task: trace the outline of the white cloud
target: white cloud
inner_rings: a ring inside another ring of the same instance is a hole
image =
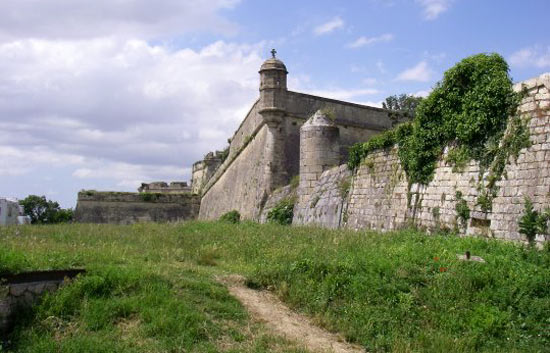
[[[511,65],[519,67],[534,67],[543,69],[544,68],[550,67],[550,46],[545,47],[541,46],[533,46],[524,48],[515,52],[510,56],[509,61]]]
[[[240,45],[219,41],[197,50],[185,49],[173,50],[164,46],[152,45],[144,41],[106,38],[82,41],[64,40],[15,40],[0,45],[0,172],[0,176],[30,175],[43,168],[72,168],[74,177],[82,178],[81,188],[86,188],[93,178],[111,178],[115,185],[129,185],[137,181],[158,180],[188,180],[191,176],[185,166],[190,166],[209,150],[222,148],[256,98],[259,81],[257,70],[263,60],[260,55],[264,44]]]
[[[225,34],[235,33],[237,26],[220,16],[218,12],[235,6],[240,0],[157,0],[153,2],[148,0],[117,1],[107,0],[45,0],[7,0],[2,2],[2,11],[0,11],[0,39],[11,40],[18,38],[53,39],[77,39],[110,36],[129,38],[157,38],[198,31],[206,31]]]
[[[453,0],[415,0],[423,8],[423,12],[424,18],[428,20],[432,20],[436,19],[440,15],[449,9]]]
[[[32,171],[36,165],[42,164],[51,167],[58,167],[66,165],[80,165],[84,163],[84,158],[80,155],[49,150],[46,146],[37,145],[33,146],[14,147],[9,145],[0,145],[0,176],[17,176],[26,174]]]
[[[339,17],[335,17],[329,21],[316,27],[312,30],[315,35],[322,35],[330,33],[337,29],[342,28],[344,25],[344,21]]]
[[[175,175],[181,175],[190,173],[190,167],[185,168],[172,166],[152,166],[148,165],[132,164],[121,162],[107,162],[95,160],[89,160],[86,167],[76,169],[72,174],[73,177],[80,179],[86,179],[95,180],[100,179],[115,180],[117,186],[125,188],[136,189],[142,182],[163,181],[168,180],[165,178]]]
[[[421,61],[415,66],[411,68],[407,69],[402,72],[397,76],[397,80],[426,82],[430,81],[433,75],[433,71],[429,67],[426,61]]]
[[[418,91],[414,93],[412,93],[413,96],[418,97],[423,97],[423,98],[427,97],[430,93],[432,91],[425,90],[422,90]]]
[[[433,53],[432,53],[428,51],[424,51],[423,56],[428,59],[438,64],[442,64],[447,57],[447,55],[445,52]]]
[[[388,42],[394,39],[394,35],[392,34],[387,33],[376,37],[367,37],[363,36],[352,42],[347,45],[348,48],[359,48],[364,46],[373,44],[379,42]]]
[[[370,77],[363,79],[363,83],[368,86],[372,86],[378,83],[378,80],[375,78]]]
[[[385,68],[385,64],[381,61],[379,59],[376,63],[376,66],[380,73],[385,74],[387,72]]]

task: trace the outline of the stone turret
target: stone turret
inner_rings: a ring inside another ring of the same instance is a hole
[[[275,56],[276,52],[274,48],[271,52],[272,56],[263,63],[259,71],[260,77],[260,92],[259,113],[266,124],[267,128],[266,142],[265,146],[266,152],[264,176],[263,179],[265,183],[267,193],[280,186],[286,185],[289,181],[286,162],[285,151],[285,140],[286,132],[283,120],[286,114],[287,86],[287,76],[288,72],[284,63]]]
[[[260,75],[260,114],[269,120],[272,117],[280,117],[286,110],[287,82],[287,76],[288,72],[284,63],[275,56],[276,52],[273,48],[271,52],[272,56],[263,63],[259,71]]]
[[[300,128],[300,166],[299,203],[307,203],[316,183],[324,171],[340,164],[340,138],[339,129],[334,123],[326,114],[319,110]]]

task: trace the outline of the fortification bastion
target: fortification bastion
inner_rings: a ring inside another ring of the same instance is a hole
[[[323,110],[333,121],[333,125],[339,128],[338,164],[346,160],[348,148],[355,143],[368,140],[371,136],[391,128],[394,123],[386,110],[378,108],[330,99],[288,90],[287,85],[288,70],[283,62],[277,58],[274,51],[273,56],[264,62],[259,70],[260,78],[260,95],[231,139],[228,156],[208,180],[201,189],[202,193],[199,219],[216,219],[226,212],[237,209],[244,219],[260,220],[262,210],[270,194],[276,189],[288,184],[291,178],[299,174],[300,164],[300,128],[316,111]]]

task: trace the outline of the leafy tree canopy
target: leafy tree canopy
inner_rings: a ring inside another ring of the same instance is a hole
[[[416,114],[416,110],[423,98],[412,95],[404,94],[399,95],[393,95],[386,98],[382,105],[383,108],[396,112],[390,114],[390,118],[396,122],[397,122],[401,119],[413,119]]]
[[[58,202],[47,200],[45,196],[30,195],[19,202],[23,207],[26,215],[30,216],[32,224],[38,224],[61,223],[73,221],[73,209],[62,209]]]

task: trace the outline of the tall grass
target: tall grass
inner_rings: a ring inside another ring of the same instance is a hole
[[[176,349],[201,352],[226,350],[245,351],[299,349],[292,346],[275,347],[271,337],[262,345],[265,339],[243,334],[249,321],[243,309],[212,277],[227,273],[241,273],[247,277],[251,286],[273,289],[288,305],[311,316],[321,325],[365,346],[370,352],[547,352],[550,345],[550,250],[542,251],[494,240],[437,235],[430,236],[411,230],[384,234],[258,224],[246,222],[240,224],[191,222],[181,225],[140,224],[131,226],[78,225],[23,227],[21,236],[16,236],[13,228],[1,229],[0,260],[7,259],[1,271],[17,271],[34,268],[87,267],[89,273],[46,299],[17,331],[13,339],[17,351],[34,351],[93,352],[166,352]],[[456,255],[468,251],[485,259],[485,263],[460,261]],[[229,347],[219,342],[233,342]]]
[[[182,227],[173,225],[140,224],[131,226],[64,225],[56,226],[32,226],[19,228],[20,235],[16,235],[16,228],[0,228],[0,251],[1,269],[3,273],[17,273],[25,270],[82,267],[88,271],[54,293],[47,296],[33,310],[18,313],[16,329],[0,347],[0,352],[94,352],[216,352],[221,350],[239,352],[303,352],[302,347],[274,336],[260,324],[251,321],[243,307],[216,281],[210,268],[198,265],[194,259],[186,257],[178,245]]]

